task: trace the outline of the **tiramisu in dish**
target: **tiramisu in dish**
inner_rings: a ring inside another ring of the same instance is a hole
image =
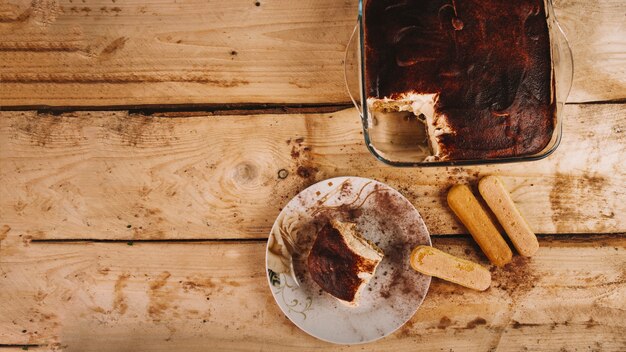
[[[550,40],[543,0],[370,0],[365,2],[363,19],[366,98],[370,114],[408,111],[424,122],[430,151],[427,161],[445,161],[502,158],[537,154],[547,147],[555,129],[555,93],[553,87]]]
[[[346,223],[334,220],[322,227],[318,234],[308,256],[308,269],[312,278],[322,289],[349,306],[358,306],[359,294],[373,276],[377,267],[384,257],[383,252],[374,244],[364,238],[360,233],[354,223]]]

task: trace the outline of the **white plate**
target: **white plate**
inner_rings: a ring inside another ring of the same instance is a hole
[[[406,323],[419,308],[428,290],[432,278],[415,272],[410,266],[409,259],[412,249],[418,245],[431,245],[430,235],[420,215],[410,202],[394,189],[377,181],[355,177],[341,177],[320,182],[308,188],[292,199],[282,211],[274,224],[266,253],[266,266],[270,288],[277,303],[286,316],[303,331],[322,340],[339,344],[356,344],[370,342],[389,335]],[[359,306],[355,308],[346,306],[322,290],[311,278],[306,269],[306,259],[318,229],[330,218],[355,222],[365,237],[378,245],[386,253],[374,276],[362,293]],[[288,271],[280,273],[270,270],[268,263],[270,242],[275,253],[276,236],[280,236],[278,230],[281,226],[289,228],[294,235],[298,250],[293,257],[293,267],[300,286],[296,284]]]

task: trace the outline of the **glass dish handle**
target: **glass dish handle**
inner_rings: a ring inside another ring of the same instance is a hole
[[[357,99],[353,93],[354,87],[354,81],[350,81],[356,79],[357,83],[357,87],[359,87],[359,74],[358,70],[359,66],[358,54],[354,57],[358,52],[358,48],[354,47],[357,42],[357,34],[360,26],[358,21],[357,21],[351,35],[344,54],[344,80],[348,94],[351,100],[361,117],[363,117],[361,106],[357,101]],[[356,65],[357,70],[353,69]],[[357,92],[356,97],[360,96]],[[358,92],[359,88],[356,88]]]
[[[566,34],[563,28],[554,13],[551,0],[550,2],[549,12],[553,20],[553,24],[556,28],[555,32],[556,38],[554,41],[556,46],[556,50],[553,54],[553,64],[554,68],[557,72],[557,84],[560,86],[558,91],[557,102],[558,104],[562,105],[566,104],[573,85],[574,65],[573,54]]]

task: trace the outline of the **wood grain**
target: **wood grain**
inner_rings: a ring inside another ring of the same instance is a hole
[[[0,224],[33,239],[106,239],[265,238],[280,209],[297,193],[315,182],[338,176],[355,175],[377,179],[399,189],[420,211],[430,231],[435,234],[466,233],[446,205],[445,194],[452,185],[459,183],[475,183],[483,175],[498,174],[536,233],[613,233],[626,231],[626,169],[622,166],[626,153],[626,138],[623,129],[626,124],[625,104],[567,106],[562,145],[553,155],[542,161],[494,166],[406,169],[391,168],[375,160],[365,148],[358,115],[353,109],[324,114],[228,116],[158,117],[128,114],[124,112],[78,112],[55,116],[26,112],[0,112]]]
[[[66,0],[44,0],[38,1],[10,0],[0,3],[0,106],[79,106],[254,103],[326,103],[349,102],[344,85],[343,52],[356,19],[357,0],[256,1],[250,0],[213,1],[191,0],[179,3],[138,0],[92,0],[85,2]],[[622,0],[555,0],[556,10],[571,41],[576,65],[571,102],[616,100],[626,98],[626,38],[623,18],[626,8]]]
[[[3,243],[0,253],[0,342],[14,344],[47,344],[69,351],[185,350],[190,351],[219,350],[350,350],[319,341],[303,333],[283,315],[270,294],[264,269],[265,242],[156,244],[136,243],[132,246],[112,243]],[[581,243],[576,239],[542,240],[539,253],[528,262],[517,257],[513,265],[493,271],[494,285],[486,292],[477,292],[435,279],[422,307],[408,324],[391,336],[366,347],[372,351],[414,351],[416,345],[425,350],[483,351],[488,350],[543,351],[572,350],[619,351],[626,347],[626,240],[623,236],[602,239],[593,243]],[[477,254],[479,250],[468,239],[436,238],[434,245],[453,254],[487,263],[485,258]]]

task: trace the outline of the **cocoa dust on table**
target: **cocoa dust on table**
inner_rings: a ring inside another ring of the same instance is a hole
[[[311,166],[306,166],[302,165],[297,168],[296,173],[299,177],[306,179],[311,178],[313,178],[315,175],[319,170],[318,168]]]
[[[534,288],[540,276],[530,268],[530,264],[531,259],[519,256],[513,258],[512,262],[501,268],[495,267],[491,269],[493,282],[492,287],[498,288],[509,292],[512,298],[515,299],[525,294]]]

